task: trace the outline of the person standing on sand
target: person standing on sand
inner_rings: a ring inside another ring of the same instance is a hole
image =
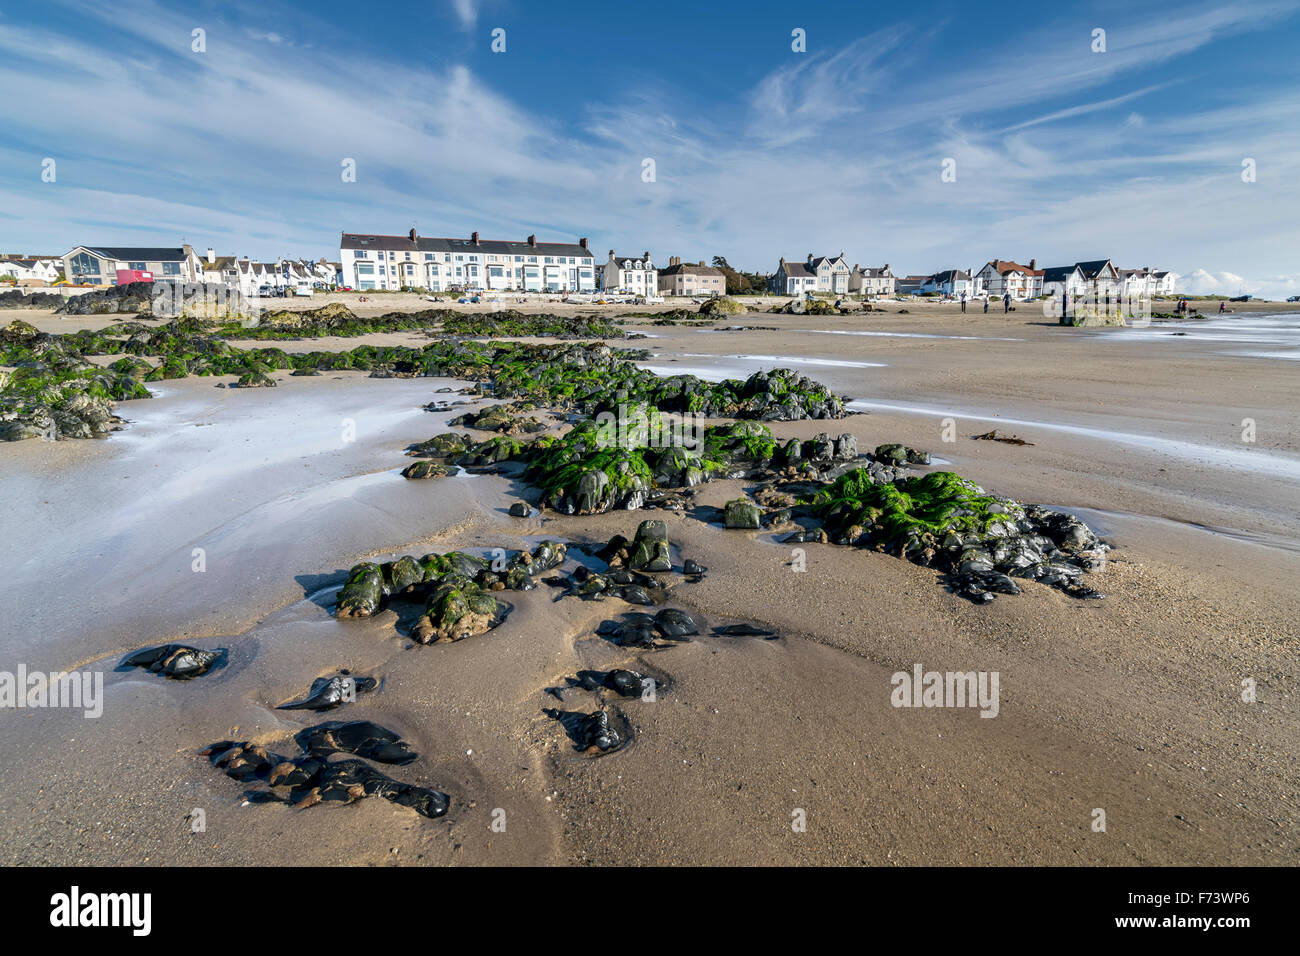
[[[1061,321],[1064,325],[1068,320],[1068,291],[1063,291],[1062,296],[1062,310]]]
[[[1005,292],[1003,298],[1004,310],[1004,314],[1008,313],[1010,310],[1011,297],[1009,292]]]
[[[963,292],[960,297],[961,311],[962,313],[966,313],[967,309],[967,297],[965,292]]]
[[[989,310],[989,296],[986,295],[984,299],[983,307],[983,311],[986,315]]]

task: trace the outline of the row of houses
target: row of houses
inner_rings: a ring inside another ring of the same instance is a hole
[[[50,285],[62,279],[72,285],[111,286],[123,281],[147,280],[189,283],[223,283],[247,296],[263,294],[279,294],[334,288],[339,284],[339,266],[325,260],[279,259],[274,262],[254,262],[247,257],[217,256],[211,247],[202,256],[189,244],[176,247],[77,246],[60,257],[0,257],[0,276],[11,276],[23,285]]]
[[[61,276],[71,284],[105,286],[136,278],[224,284],[246,296],[299,293],[341,287],[363,291],[423,288],[433,291],[604,292],[644,297],[721,295],[726,293],[726,278],[722,270],[672,256],[661,269],[648,251],[623,256],[610,249],[604,262],[598,262],[585,237],[574,243],[539,241],[534,234],[523,240],[484,240],[474,231],[467,239],[422,237],[412,228],[406,236],[342,233],[339,261],[296,259],[257,262],[245,257],[217,256],[211,247],[202,256],[188,243],[179,247],[136,247],[78,246],[62,256],[0,256],[0,275],[28,285],[51,284]],[[880,267],[850,266],[843,251],[837,257],[808,254],[803,262],[781,258],[766,287],[772,294],[800,296],[807,294],[890,296],[901,294],[936,294],[956,298],[1061,296],[1137,297],[1174,294],[1177,274],[1148,268],[1120,269],[1107,258],[1039,269],[1036,258],[1026,264],[994,258],[978,269],[950,269],[928,275],[895,276],[888,263]]]
[[[952,269],[926,276],[911,275],[900,278],[897,283],[898,294],[937,294],[954,298],[1001,298],[1007,295],[1020,300],[1045,296],[1055,298],[1064,294],[1073,297],[1088,295],[1117,298],[1134,298],[1173,294],[1178,276],[1172,272],[1152,269],[1148,267],[1125,269],[1115,267],[1110,259],[1082,261],[1069,265],[1039,269],[1034,258],[1026,266],[1012,260],[994,259],[979,269]]]
[[[598,261],[586,237],[574,243],[541,241],[533,234],[522,241],[482,238],[476,230],[467,238],[425,237],[413,229],[403,236],[343,232],[340,243],[341,285],[359,290],[398,290],[402,288],[423,288],[434,292],[461,291],[564,293],[614,293],[649,298],[664,295],[696,296],[725,294],[725,276],[721,270],[698,263],[684,263],[680,257],[671,257],[661,270],[648,250],[638,254],[620,254],[611,248],[604,261]]]

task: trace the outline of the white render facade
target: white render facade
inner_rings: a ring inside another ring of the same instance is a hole
[[[659,295],[658,271],[648,250],[639,256],[619,256],[611,249],[607,260],[601,269],[600,286],[602,291],[650,297]]]
[[[592,292],[596,289],[595,263],[584,238],[573,244],[540,242],[532,235],[524,241],[480,240],[477,231],[468,239],[419,237],[413,229],[406,237],[343,233],[340,248],[341,285],[361,291],[423,287],[435,292],[458,291]]]

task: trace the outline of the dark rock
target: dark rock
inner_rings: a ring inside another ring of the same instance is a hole
[[[227,653],[226,647],[208,651],[181,644],[166,644],[140,650],[124,658],[119,666],[123,668],[132,667],[141,667],[173,679],[185,680],[204,675],[215,666],[224,662]]]
[[[332,721],[303,729],[293,738],[305,752],[312,756],[323,757],[336,753],[344,753],[367,758],[383,763],[403,765],[414,761],[418,755],[396,733],[370,721],[353,721],[347,722]]]
[[[331,709],[345,703],[355,701],[357,694],[373,690],[378,683],[374,678],[362,677],[354,677],[344,672],[330,677],[322,677],[314,680],[306,697],[302,700],[281,705],[276,709],[298,709],[321,710]]]

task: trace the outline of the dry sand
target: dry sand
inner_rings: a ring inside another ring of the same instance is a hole
[[[725,531],[700,519],[745,487],[741,481],[704,486],[691,513],[666,516],[675,552],[711,568],[703,583],[675,582],[670,601],[711,624],[750,620],[774,626],[780,639],[704,637],[663,651],[628,653],[593,635],[597,623],[634,607],[556,598],[549,588],[509,596],[513,611],[497,630],[450,646],[411,646],[392,610],[364,622],[336,622],[329,612],[338,574],[361,558],[460,548],[521,547],[542,538],[600,542],[659,512],[509,519],[505,507],[531,491],[500,476],[403,482],[401,448],[438,432],[447,416],[418,410],[447,381],[368,379],[353,373],[281,380],[278,390],[217,390],[209,378],[165,383],[163,397],[119,409],[133,423],[106,442],[22,443],[0,451],[0,487],[11,506],[0,519],[7,574],[4,657],[32,668],[112,667],[121,651],[174,638],[233,649],[229,667],[189,684],[109,671],[103,718],[57,710],[0,712],[7,785],[0,799],[0,839],[5,863],[747,863],[1296,864],[1297,728],[1300,393],[1292,363],[1234,354],[1234,344],[1134,330],[1063,330],[1031,315],[962,315],[952,306],[888,313],[836,318],[741,316],[720,325],[778,326],[779,331],[717,332],[640,324],[655,365],[717,373],[788,364],[864,403],[869,415],[773,426],[779,436],[851,431],[865,449],[894,439],[927,449],[994,492],[1085,512],[1116,546],[1096,584],[1108,598],[1084,603],[1037,584],[981,608],[945,592],[932,572],[874,552],[807,544],[805,574],[771,532]],[[450,816],[434,822],[375,798],[344,809],[242,805],[239,787],[194,751],[224,736],[282,744],[310,715],[270,709],[340,665],[384,678],[381,691],[328,718],[371,718],[406,735],[422,758],[392,775],[451,793]],[[594,710],[596,695],[569,689],[562,704],[543,692],[579,670],[629,664],[669,682],[657,702],[610,700],[634,731],[627,750],[595,760],[579,754],[543,707]],[[926,670],[999,671],[1001,711],[894,709],[889,675],[920,662]],[[365,340],[422,343],[419,335],[277,344],[287,348],[351,348]],[[1015,447],[969,438],[995,425],[1034,443]],[[192,834],[186,815],[205,808],[207,832]],[[1258,421],[1257,442],[1239,441],[1243,417]],[[954,412],[956,441],[942,441],[942,412]],[[1242,679],[1258,681],[1258,703],[1241,702]],[[193,548],[205,548],[208,571],[190,571]],[[1107,833],[1092,832],[1093,809],[1106,810]],[[356,442],[340,440],[343,419],[356,422]],[[22,315],[51,330],[70,320]],[[396,296],[361,304],[388,312]]]

